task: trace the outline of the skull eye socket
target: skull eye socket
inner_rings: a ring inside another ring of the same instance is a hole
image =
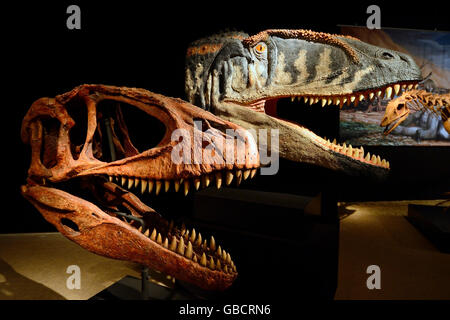
[[[404,104],[400,104],[397,106],[397,110],[399,111],[405,107],[405,105]]]

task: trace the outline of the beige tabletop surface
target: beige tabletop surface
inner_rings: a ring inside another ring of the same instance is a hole
[[[350,214],[341,220],[339,251],[338,288],[334,298],[339,299],[450,299],[450,254],[442,253],[420,232],[406,219],[409,204],[435,205],[439,204],[449,207],[449,202],[444,203],[440,200],[427,201],[396,201],[382,202],[340,203],[339,210]],[[369,290],[366,283],[372,273],[366,273],[369,265],[377,265],[380,269],[380,280],[381,288]]]
[[[130,262],[111,259],[94,254],[82,248],[59,233],[49,233],[7,234],[0,235],[0,299],[61,299],[86,300],[128,275],[140,278],[140,266]],[[79,266],[80,282],[80,288],[73,288],[71,278],[74,274],[70,266]],[[158,283],[162,281],[166,284],[171,285],[162,275],[151,271],[150,276],[153,281]],[[69,278],[69,287],[67,284]]]

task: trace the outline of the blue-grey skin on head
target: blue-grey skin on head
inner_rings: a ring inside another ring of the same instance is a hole
[[[186,62],[186,94],[190,102],[209,110],[220,117],[249,129],[279,129],[279,152],[281,157],[294,161],[309,163],[354,175],[385,176],[388,171],[389,164],[378,157],[365,154],[362,149],[333,143],[320,138],[303,126],[277,118],[276,105],[279,99],[289,97],[300,97],[301,102],[308,105],[318,103],[324,106],[333,105],[356,104],[363,99],[373,99],[378,96],[392,97],[403,90],[412,89],[421,79],[421,72],[411,57],[405,54],[371,45],[352,38],[302,30],[267,30],[251,37],[243,33],[229,33],[199,40],[193,43],[188,50]],[[293,108],[300,106],[292,104]]]

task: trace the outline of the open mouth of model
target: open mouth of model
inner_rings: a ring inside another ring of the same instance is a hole
[[[150,241],[159,246],[161,250],[166,250],[181,259],[187,259],[198,267],[220,272],[234,278],[237,274],[237,269],[229,253],[218,243],[213,236],[206,237],[194,228],[188,228],[181,221],[180,214],[192,205],[194,191],[207,187],[219,188],[223,185],[229,185],[236,179],[235,183],[251,178],[256,174],[256,169],[235,172],[232,178],[229,172],[219,172],[199,177],[161,181],[155,181],[151,179],[138,179],[130,177],[101,175],[87,176],[70,179],[69,181],[53,184],[46,181],[46,186],[55,187],[93,202],[106,213],[118,219],[117,223],[130,227],[138,231],[140,237],[144,237],[146,241]],[[191,188],[193,192],[189,192]]]
[[[236,267],[230,256],[215,240],[213,236],[206,238],[194,228],[189,229],[183,224],[177,225],[173,219],[169,221],[154,213],[149,214],[141,213],[141,217],[135,217],[136,213],[129,215],[113,212],[117,217],[137,229],[141,234],[162,247],[203,267],[231,274],[237,273]],[[214,187],[218,189],[223,185],[230,185],[234,179],[236,184],[240,184],[244,180],[251,178],[255,175],[256,169],[249,170],[236,170],[233,174],[229,171],[213,173],[191,178],[184,179],[164,180],[140,179],[121,176],[108,176],[109,181],[134,194],[144,203],[148,204],[159,212],[172,216],[179,220],[174,212],[180,212],[185,205],[192,200],[192,193],[203,188]],[[171,205],[172,201],[177,203]]]
[[[390,169],[390,162],[377,155],[365,153],[363,147],[356,148],[351,145],[346,145],[346,143],[338,144],[336,140],[331,141],[316,134],[311,128],[311,124],[303,123],[301,117],[295,116],[298,110],[306,109],[315,110],[320,110],[325,107],[330,106],[337,106],[341,108],[345,105],[349,106],[352,105],[357,106],[360,101],[372,101],[377,97],[381,99],[392,99],[394,96],[399,95],[404,91],[410,90],[417,87],[418,81],[405,81],[400,83],[390,84],[383,87],[341,95],[327,95],[323,96],[313,95],[279,96],[257,100],[249,104],[248,107],[257,112],[263,112],[270,116],[297,126],[299,130],[303,130],[318,144],[324,148],[331,151],[345,156],[357,161],[386,169]],[[318,121],[315,121],[316,126]]]

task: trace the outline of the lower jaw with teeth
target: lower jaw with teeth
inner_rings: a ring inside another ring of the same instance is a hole
[[[158,215],[147,214],[143,213],[135,214],[127,214],[111,210],[109,214],[119,219],[126,228],[132,228],[133,240],[142,244],[138,245],[145,254],[133,254],[133,261],[147,265],[183,281],[189,282],[208,290],[223,290],[230,286],[238,275],[236,266],[231,257],[230,253],[225,250],[217,243],[213,236],[209,237],[209,241],[194,229],[188,229],[183,225],[177,228],[173,221],[169,222]],[[139,190],[143,193],[152,193],[157,195],[164,190],[165,192],[172,191],[171,186],[177,191],[184,190],[185,196],[189,189],[184,186],[193,185],[195,189],[206,187],[211,183],[215,182],[217,189],[224,185],[229,185],[234,180],[239,184],[243,180],[254,177],[257,169],[231,170],[218,171],[199,177],[175,180],[158,180],[119,176],[108,176],[111,185],[121,185],[126,188]]]
[[[364,149],[362,146],[358,148],[353,147],[351,144],[347,145],[346,143],[338,144],[336,140],[331,141],[325,137],[326,138],[322,138],[306,128],[300,127],[312,140],[323,148],[340,154],[357,161],[382,168],[386,169],[390,169],[390,162],[385,159],[383,159],[378,155],[372,154],[371,156],[370,152],[365,153]]]
[[[361,162],[367,163],[367,164],[387,169],[390,169],[390,164],[388,160],[383,159],[378,155],[371,155],[370,152],[364,153],[364,147],[355,148],[350,144],[347,146],[345,142],[342,145],[337,143],[335,138],[331,143],[329,139],[326,140],[318,137],[317,141],[324,147],[328,149],[346,156]]]
[[[156,257],[155,255],[143,257],[145,264],[154,266],[156,261],[149,261],[145,263],[145,258],[159,260],[163,270],[167,267],[174,271],[172,275],[181,280],[193,283],[206,289],[224,289],[230,285],[238,275],[236,267],[229,253],[224,250],[216,242],[212,235],[209,240],[204,239],[195,229],[189,230],[182,226],[176,228],[172,222],[160,227],[159,230],[151,226],[148,228],[140,226],[136,228],[131,224],[129,225],[139,232],[140,237],[144,237],[148,247],[154,247],[152,252],[156,252]]]
[[[374,166],[386,169],[390,169],[390,163],[386,159],[382,159],[379,155],[372,154],[371,156],[370,152],[365,153],[364,149],[362,146],[358,148],[353,147],[351,144],[347,145],[346,143],[338,144],[336,140],[331,141],[325,137],[325,138],[320,137],[310,130],[304,127],[292,122],[288,121],[288,123],[296,127],[300,130],[312,140],[323,148],[331,151],[345,156],[354,160]],[[278,120],[287,121],[282,119]]]
[[[177,227],[163,219],[150,208],[139,201],[136,197],[110,182],[103,182],[93,177],[89,186],[105,196],[101,208],[89,201],[51,186],[34,185],[21,187],[22,194],[37,208],[47,221],[54,225],[63,235],[91,252],[114,259],[131,261],[144,265],[172,276],[181,281],[188,282],[206,290],[223,290],[231,286],[237,275],[237,269],[229,253],[216,243],[215,239],[211,236],[208,242],[195,229],[189,230],[185,226]],[[122,204],[131,214],[117,212]]]

